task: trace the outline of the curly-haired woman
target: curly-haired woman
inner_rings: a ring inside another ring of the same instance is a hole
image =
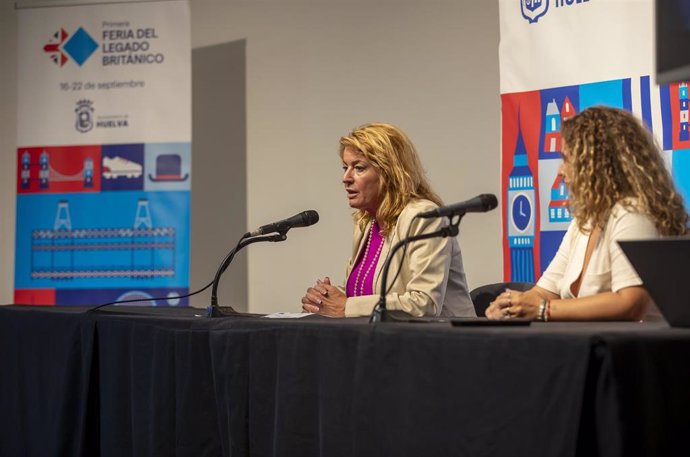
[[[654,306],[639,277],[617,244],[619,240],[652,238],[685,234],[688,220],[681,196],[675,188],[652,136],[642,123],[627,111],[600,106],[587,109],[562,123],[563,163],[559,171],[566,181],[570,194],[570,208],[574,217],[553,260],[533,289],[526,292],[505,291],[486,309],[487,318],[498,319],[516,317],[540,320],[637,320],[645,318]]]

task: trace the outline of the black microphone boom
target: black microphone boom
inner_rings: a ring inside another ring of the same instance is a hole
[[[217,270],[212,284],[211,303],[208,309],[208,317],[214,317],[226,315],[237,314],[235,310],[231,307],[218,305],[218,297],[217,292],[221,276],[226,271],[237,252],[247,245],[257,242],[266,241],[277,242],[287,240],[286,234],[292,227],[303,227],[312,225],[319,221],[319,216],[317,212],[313,210],[307,210],[289,218],[275,223],[265,225],[252,232],[245,233],[240,240],[235,248],[226,256]],[[269,236],[272,233],[278,233]]]
[[[461,202],[441,207],[418,214],[418,217],[424,218],[443,217],[448,216],[463,215],[468,212],[486,212],[495,208],[498,204],[496,196],[492,194],[481,194],[471,199]]]
[[[319,221],[319,214],[313,210],[307,210],[281,221],[265,225],[258,228],[257,230],[250,232],[249,236],[255,236],[264,235],[270,233],[279,233],[284,235],[291,228],[311,226]]]

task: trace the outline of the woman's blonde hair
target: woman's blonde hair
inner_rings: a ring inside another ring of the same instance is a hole
[[[601,106],[586,109],[574,117],[564,120],[561,130],[564,149],[569,170],[566,174],[572,212],[577,219],[579,228],[586,232],[588,226],[604,228],[613,207],[618,203],[633,211],[649,213],[661,235],[685,235],[688,219],[681,196],[677,191],[665,166],[660,152],[651,134],[640,121],[627,111]]]
[[[411,201],[417,199],[427,199],[441,206],[442,201],[429,184],[414,145],[403,131],[393,125],[384,123],[370,123],[354,129],[350,134],[341,138],[339,154],[342,160],[344,149],[349,147],[360,152],[379,174],[379,194],[382,198],[376,216],[378,222],[384,234],[390,233],[404,207]],[[363,229],[372,217],[365,211],[359,209],[354,215],[355,222]]]

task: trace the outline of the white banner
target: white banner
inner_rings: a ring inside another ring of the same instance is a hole
[[[499,0],[500,30],[499,56],[500,62],[500,93],[509,93],[629,77],[633,75],[651,75],[654,63],[654,50],[653,23],[654,19],[653,0]]]
[[[15,302],[43,304],[87,304],[137,298],[151,299],[141,304],[166,305],[186,304],[177,297],[189,291],[189,230],[191,175],[191,57],[189,6],[187,0],[85,5],[20,9],[18,27],[18,107],[17,206]]]
[[[167,1],[146,3],[39,8],[19,10],[18,40],[19,44],[18,61],[19,86],[18,101],[18,145],[49,144],[76,145],[133,142],[189,142],[191,138],[191,54],[188,1]],[[77,125],[78,112],[91,119]]]

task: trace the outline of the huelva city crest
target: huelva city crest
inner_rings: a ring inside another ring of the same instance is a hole
[[[92,101],[87,99],[82,99],[77,102],[77,106],[75,109],[76,115],[76,119],[75,126],[76,130],[82,133],[85,133],[89,131],[93,128],[93,114],[94,110]]]

